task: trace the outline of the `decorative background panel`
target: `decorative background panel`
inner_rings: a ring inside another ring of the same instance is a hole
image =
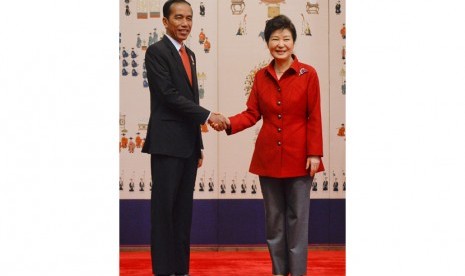
[[[330,83],[330,99],[329,142],[330,148],[327,154],[331,161],[331,165],[326,172],[326,175],[329,176],[329,182],[330,198],[345,198],[346,175],[345,174],[345,145],[346,141],[345,132],[345,84],[346,86],[345,72],[345,6],[343,2],[339,0],[330,0],[329,21],[329,31]]]
[[[120,147],[120,199],[149,199],[151,185],[150,156],[140,152],[146,135],[146,128],[150,114],[150,93],[146,81],[144,60],[146,47],[159,40],[165,35],[165,29],[162,22],[162,8],[165,1],[155,0],[139,0],[125,1],[121,0],[120,29],[120,128],[121,132]],[[198,78],[199,82],[200,104],[210,110],[217,110],[218,95],[217,90],[217,54],[218,50],[217,35],[217,1],[190,1],[194,12],[194,22],[190,37],[185,43],[196,53]],[[198,173],[196,184],[195,198],[217,198],[217,194],[206,188],[206,192],[200,192],[200,183],[216,185],[218,177],[217,173],[219,164],[217,150],[217,133],[208,127],[203,129],[203,138],[205,149],[205,161]],[[200,44],[199,37],[205,35]]]
[[[300,61],[311,65],[316,69],[320,82],[323,128],[325,172],[317,174],[312,183],[309,243],[345,243],[345,38],[345,2],[337,0],[314,1],[297,0],[293,1],[273,0],[236,0],[206,1],[191,0],[194,15],[192,32],[186,43],[196,54],[200,97],[200,104],[211,111],[218,111],[228,116],[243,112],[255,72],[270,62],[271,57],[265,43],[263,32],[266,20],[277,14],[284,14],[291,18],[297,29],[295,52]],[[151,176],[149,155],[141,153],[149,117],[149,94],[144,63],[145,51],[148,46],[162,38],[165,34],[162,17],[163,0],[120,0],[120,142],[120,243],[124,245],[149,244]],[[218,133],[208,126],[203,128],[204,152],[205,158],[203,166],[198,170],[194,194],[194,210],[191,240],[193,244],[264,244],[264,228],[262,198],[258,176],[248,172],[256,138],[261,126],[260,120],[256,125],[235,135],[227,136],[224,132]]]

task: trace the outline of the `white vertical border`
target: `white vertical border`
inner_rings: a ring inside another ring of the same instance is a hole
[[[0,156],[0,215],[1,219],[0,236],[1,251],[0,266],[0,275],[118,275],[118,193],[114,185],[118,180],[118,152],[116,148],[118,133],[118,1],[87,1],[55,1],[48,3],[33,1],[11,1],[2,3],[3,14],[0,20],[2,62],[0,88],[1,94],[0,107],[2,152]]]
[[[465,59],[463,32],[465,7],[463,1],[447,1],[439,3],[420,1],[348,1],[347,26],[348,78],[350,82],[350,93],[347,97],[347,120],[350,124],[350,134],[347,138],[347,168],[350,185],[347,203],[347,276],[372,275],[465,275],[462,250],[465,244],[465,223],[462,217],[465,209],[463,171],[465,150],[463,121],[465,117],[463,79]]]

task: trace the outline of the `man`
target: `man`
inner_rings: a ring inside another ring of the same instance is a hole
[[[155,276],[172,275],[185,275],[189,274],[190,240],[190,233],[192,216],[193,194],[197,170],[202,165],[203,157],[203,146],[200,125],[207,122],[226,128],[224,116],[216,113],[212,113],[199,105],[199,97],[195,54],[182,43],[191,33],[193,13],[190,4],[184,0],[168,0],[163,7],[163,23],[166,29],[166,35],[159,41],[148,47],[145,58],[150,92],[151,113],[149,121],[146,140],[142,152],[151,154],[151,166],[153,186],[151,197],[151,245],[152,267]]]

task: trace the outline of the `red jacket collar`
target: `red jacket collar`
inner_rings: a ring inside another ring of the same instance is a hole
[[[295,74],[296,73],[299,72],[299,67],[300,63],[297,58],[294,54],[292,54],[293,62],[291,65],[289,69],[293,70]],[[273,59],[266,68],[266,70],[270,75],[275,76],[276,76],[275,69],[274,71],[274,66],[275,60]]]

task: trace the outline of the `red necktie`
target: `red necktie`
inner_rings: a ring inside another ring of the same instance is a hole
[[[192,78],[191,69],[190,65],[189,58],[184,45],[182,47],[181,45],[180,52],[182,61],[187,74],[191,85],[192,85]]]

